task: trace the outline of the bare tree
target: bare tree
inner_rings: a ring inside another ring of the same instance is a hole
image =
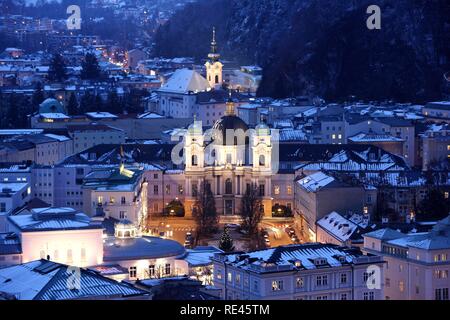
[[[195,244],[198,244],[199,239],[204,235],[207,235],[217,231],[218,223],[218,217],[213,194],[209,183],[203,182],[197,192],[196,200],[194,204],[192,213],[197,225],[196,232]]]
[[[262,207],[262,203],[258,188],[256,184],[252,183],[244,195],[242,199],[242,206],[241,215],[243,219],[243,228],[251,235],[256,235],[258,230],[258,226],[262,219],[264,214]]]

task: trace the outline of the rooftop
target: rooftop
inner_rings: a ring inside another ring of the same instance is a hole
[[[388,244],[407,248],[409,247],[427,250],[450,249],[450,216],[435,224],[431,231],[422,233],[413,233],[407,234],[387,228],[365,234],[364,237],[368,237],[378,239]]]
[[[80,282],[78,287],[74,283],[74,288],[70,288],[69,284],[73,273],[69,266],[44,260],[39,260],[0,269],[0,294],[6,294],[13,297],[18,300],[63,300],[105,298],[121,298],[138,296],[147,294],[147,292],[136,288],[124,283],[119,283],[115,281],[104,277],[95,272],[84,269],[80,269]]]
[[[114,237],[110,237],[105,240],[104,247],[104,262],[110,262],[128,260],[153,259],[172,257],[179,257],[184,256],[186,252],[184,247],[176,241],[154,237],[143,236],[143,237],[120,239]]]
[[[334,177],[329,176],[322,172],[319,172],[312,174],[305,177],[297,182],[302,188],[309,192],[316,192],[326,187],[335,181]]]
[[[57,208],[51,207],[49,208],[38,208],[32,209],[27,213],[22,213],[18,215],[9,216],[8,218],[10,222],[23,232],[57,231],[68,230],[91,229],[102,229],[101,224],[93,224],[88,216],[71,208]]]
[[[341,247],[336,245],[328,244],[311,243],[298,245],[281,246],[274,248],[246,253],[230,254],[217,254],[214,259],[226,262],[236,267],[248,269],[259,273],[281,271],[287,271],[297,269],[302,270],[308,270],[335,267],[360,263],[367,263],[371,260],[375,260],[379,261],[376,256],[370,255],[364,255],[359,249],[353,248]]]
[[[186,69],[178,69],[170,78],[161,88],[160,91],[164,92],[168,92],[185,94],[191,92],[195,93],[198,92],[209,90],[210,88],[208,81],[202,76],[197,72],[192,70]]]

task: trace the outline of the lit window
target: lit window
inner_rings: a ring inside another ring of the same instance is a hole
[[[129,268],[129,277],[132,278],[136,278],[137,276],[137,267],[135,266],[133,266]]]
[[[283,281],[281,280],[275,280],[277,281],[272,281],[272,291],[282,291],[283,289]]]
[[[280,187],[279,186],[275,186],[274,189],[274,191],[275,195],[279,195],[280,193]]]
[[[165,267],[165,275],[170,275],[171,273],[171,264],[166,264]]]
[[[292,186],[288,185],[290,186],[287,186],[287,193],[288,195],[292,195]]]
[[[405,286],[404,287],[404,283],[405,282],[401,281],[399,283],[399,288],[400,292],[404,292]]]
[[[296,284],[297,288],[303,288],[304,286],[304,278],[302,277],[298,277],[296,280]]]

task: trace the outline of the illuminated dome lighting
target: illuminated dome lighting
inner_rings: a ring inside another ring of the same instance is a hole
[[[121,239],[133,238],[137,237],[137,228],[134,223],[133,223],[129,220],[124,219],[115,224],[115,237]]]

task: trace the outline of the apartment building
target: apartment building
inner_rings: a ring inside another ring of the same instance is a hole
[[[383,261],[379,256],[363,254],[359,249],[341,247],[330,244],[312,244],[285,246],[247,253],[225,254],[216,254],[212,260],[214,268],[214,286],[220,290],[220,298],[224,300],[380,300],[384,299],[383,285]]]
[[[385,298],[395,300],[449,300],[450,280],[449,276],[450,266],[450,216],[436,223],[431,232],[406,234],[392,229],[383,229],[368,233],[364,235],[364,252],[382,256],[386,263],[384,267]]]

